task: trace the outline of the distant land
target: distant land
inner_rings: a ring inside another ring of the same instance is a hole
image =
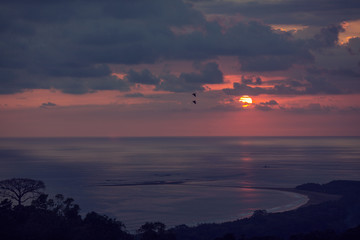
[[[297,192],[308,196],[309,200],[306,204],[297,209],[285,212],[275,213],[269,213],[264,210],[257,210],[251,217],[234,221],[217,224],[202,224],[195,227],[189,227],[184,225],[175,227],[173,230],[178,240],[185,240],[236,239],[265,239],[269,240],[274,239],[330,239],[329,234],[331,235],[331,239],[360,239],[360,181],[337,180],[326,184],[309,183],[300,185],[293,189],[267,188],[268,189]],[[356,237],[350,238],[348,231]]]
[[[265,210],[256,210],[251,217],[234,221],[217,224],[213,223],[202,224],[192,227],[181,225],[167,230],[165,224],[160,222],[146,222],[134,233],[129,233],[121,221],[93,212],[87,213],[84,217],[79,214],[80,208],[72,198],[66,198],[60,194],[56,195],[54,199],[49,199],[47,194],[42,194],[29,205],[17,205],[5,198],[1,198],[0,209],[0,231],[2,240],[13,239],[21,240],[26,239],[42,239],[93,240],[97,239],[108,240],[306,240],[310,239],[323,240],[360,240],[360,181],[336,180],[326,184],[306,183],[293,188],[265,188],[269,189],[294,192],[308,196],[309,200],[306,204],[294,210],[276,213],[269,213]],[[161,181],[149,184],[163,184]]]

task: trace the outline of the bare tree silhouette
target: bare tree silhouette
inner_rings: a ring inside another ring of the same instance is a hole
[[[41,181],[31,179],[23,178],[12,178],[14,179],[9,179],[0,181],[0,194],[3,198],[7,198],[11,200],[16,202],[18,206],[22,205],[27,201],[31,199],[33,199],[37,197],[43,192],[40,190],[45,188],[45,184]]]

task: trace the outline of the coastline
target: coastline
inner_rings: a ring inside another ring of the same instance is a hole
[[[336,195],[311,191],[301,190],[294,188],[280,188],[262,187],[247,187],[249,188],[258,189],[271,190],[296,193],[308,197],[308,201],[304,204],[298,207],[299,208],[306,207],[312,205],[316,205],[324,202],[331,201],[335,201],[340,199],[342,195]]]
[[[294,188],[269,187],[255,187],[247,186],[249,187],[241,186],[216,186],[219,187],[231,187],[248,189],[269,190],[284,192],[294,193],[302,195],[308,198],[309,199],[305,203],[294,208],[292,209],[295,209],[309,206],[318,204],[329,201],[334,201],[338,200],[343,196],[339,195],[331,194],[312,191],[301,190]],[[188,185],[207,186],[214,186],[215,185],[196,184],[190,184]],[[183,182],[179,184],[189,184]]]

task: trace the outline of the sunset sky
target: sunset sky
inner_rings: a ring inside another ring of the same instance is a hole
[[[0,137],[39,137],[94,136],[116,137],[133,136],[360,136],[360,0],[188,0],[79,0],[49,1],[1,0],[0,8]],[[244,104],[238,100],[244,95],[252,97],[252,104]]]

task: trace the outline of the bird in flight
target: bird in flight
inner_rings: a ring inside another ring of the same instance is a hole
[[[192,96],[196,97],[196,92],[195,92],[191,94],[194,95]],[[191,101],[194,103],[192,104],[197,104],[196,100]]]

